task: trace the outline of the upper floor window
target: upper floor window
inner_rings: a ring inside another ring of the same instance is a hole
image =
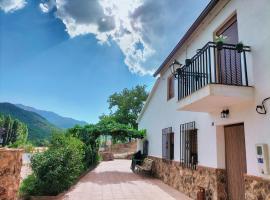
[[[174,97],[174,76],[170,76],[167,81],[167,100],[169,100]]]

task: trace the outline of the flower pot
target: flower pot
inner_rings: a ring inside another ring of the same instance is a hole
[[[185,61],[185,65],[188,66],[191,64],[191,59],[186,59]]]
[[[220,41],[216,42],[217,51],[218,49],[219,51],[223,49],[223,44],[225,44],[221,41]]]
[[[238,43],[237,45],[236,43],[236,49],[238,53],[244,52],[243,51],[244,45],[242,43]]]

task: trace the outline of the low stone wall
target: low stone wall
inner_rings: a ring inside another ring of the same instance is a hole
[[[135,141],[131,141],[133,142],[118,144],[114,144],[111,146],[111,150],[114,154],[118,154],[130,152],[136,152],[137,148],[137,142]]]
[[[126,159],[131,160],[133,155],[134,155],[134,152],[126,152],[128,153],[114,154],[113,153],[114,159]]]
[[[114,160],[114,157],[112,152],[101,152],[99,153],[102,159],[102,161],[110,161]]]
[[[246,175],[244,176],[245,182],[245,199],[248,200],[270,200],[270,181],[262,179],[263,178],[252,176]]]
[[[0,199],[3,200],[13,200],[17,199],[17,193],[19,188],[20,178],[20,174],[22,163],[22,156],[23,150],[14,149],[0,148]]]
[[[154,176],[162,180],[167,184],[182,192],[191,198],[196,199],[197,195],[198,187],[203,187],[206,191],[207,199],[216,200],[223,200],[227,199],[226,186],[226,174],[225,170],[221,169],[217,169],[199,166],[196,170],[193,170],[186,168],[181,167],[179,162],[175,161],[167,161],[160,158],[149,156],[150,158],[154,160],[153,171]]]

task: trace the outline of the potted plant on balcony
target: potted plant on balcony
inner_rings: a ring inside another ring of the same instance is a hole
[[[235,47],[238,53],[244,52],[243,51],[244,46],[242,42],[238,42],[240,43],[237,43]]]
[[[217,49],[218,50],[222,50],[223,49],[223,45],[225,41],[227,38],[227,36],[220,35],[215,37],[215,41]]]

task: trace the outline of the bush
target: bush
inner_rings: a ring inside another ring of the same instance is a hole
[[[31,159],[31,166],[33,171],[33,175],[24,180],[22,185],[20,191],[23,196],[32,195],[56,195],[61,192],[69,188],[74,182],[82,172],[85,168],[83,163],[84,155],[84,144],[78,139],[70,136],[66,136],[63,134],[57,134],[52,137],[51,144],[48,150],[42,153],[38,153],[34,155]]]
[[[86,168],[90,168],[89,167],[98,163],[100,159],[99,158],[98,152],[95,148],[94,150],[90,145],[87,145],[89,146],[85,145],[85,152],[84,163],[86,167]]]
[[[31,142],[27,141],[26,143],[21,143],[21,144],[16,142],[8,146],[11,148],[18,148],[25,149],[23,150],[27,153],[31,153],[33,152],[35,147],[34,146]]]
[[[38,190],[37,178],[32,174],[30,175],[25,179],[23,181],[20,186],[19,192],[20,196],[22,196],[26,198],[27,197],[29,197],[29,195],[37,195],[41,192],[39,191]]]
[[[67,135],[78,138],[79,139],[84,143],[84,153],[85,151],[84,164],[87,169],[88,168],[91,166],[96,164],[99,160],[98,154],[99,144],[99,138],[98,140],[99,135],[92,133],[92,131],[93,127],[90,125],[88,125],[84,127],[76,126],[75,127],[70,129],[67,131]]]

